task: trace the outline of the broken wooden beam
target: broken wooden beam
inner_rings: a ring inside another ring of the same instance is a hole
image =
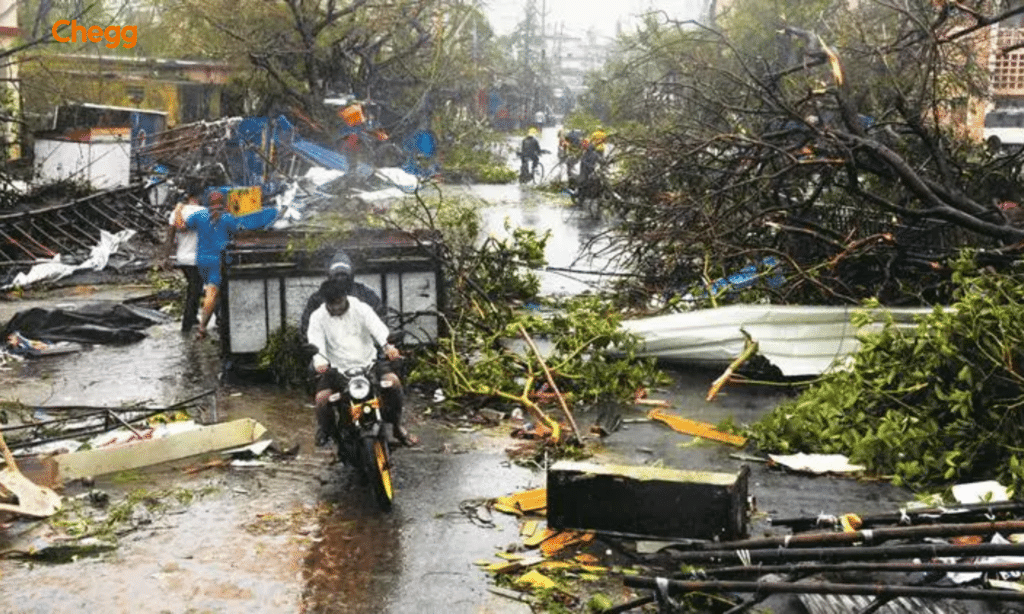
[[[746,438],[738,435],[729,434],[716,429],[713,425],[688,419],[661,411],[657,409],[652,409],[647,416],[653,420],[661,421],[678,432],[741,447],[746,445]]]
[[[252,419],[247,418],[206,426],[199,426],[192,430],[167,435],[160,438],[138,440],[112,448],[100,448],[57,455],[52,458],[56,464],[59,480],[70,480],[97,476],[181,459],[196,455],[253,443],[266,433],[266,428]]]

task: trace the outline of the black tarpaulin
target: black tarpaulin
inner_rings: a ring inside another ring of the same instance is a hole
[[[67,309],[33,308],[16,313],[4,328],[3,339],[16,332],[27,338],[47,342],[66,341],[95,344],[124,344],[136,342],[146,336],[143,330],[151,325],[167,321],[169,317],[159,311],[120,303],[98,302]]]

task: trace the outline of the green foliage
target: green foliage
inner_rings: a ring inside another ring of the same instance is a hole
[[[865,335],[850,370],[828,374],[793,401],[784,403],[750,429],[751,436],[765,451],[842,453],[876,473],[893,476],[893,482],[920,488],[979,479],[997,479],[1019,493],[1024,485],[1024,397],[1024,276],[976,269],[970,254],[963,254],[954,264],[955,302],[947,312],[937,307],[908,335],[888,323],[880,334]]]
[[[507,183],[515,179],[517,175],[516,170],[508,168],[504,156],[499,153],[503,138],[486,123],[463,114],[455,112],[440,113],[434,122],[440,143],[441,171],[447,182],[496,183]]]
[[[471,144],[461,144],[451,147],[443,157],[443,163],[441,171],[445,181],[455,183],[476,183],[493,184],[508,183],[516,179],[517,175],[516,170],[509,168],[502,157],[488,149],[482,149]]]
[[[539,281],[531,269],[544,265],[544,248],[549,235],[538,236],[535,231],[516,228],[507,239],[488,237],[478,249],[464,253],[452,270],[450,335],[440,342],[430,359],[416,368],[413,378],[440,383],[450,398],[483,402],[494,400],[529,405],[547,383],[546,366],[569,404],[585,407],[600,400],[627,400],[639,388],[663,380],[653,361],[636,359],[638,340],[618,327],[622,317],[606,301],[596,296],[580,296],[542,307],[538,298]],[[526,344],[525,335],[537,343],[545,364]]]
[[[309,353],[305,348],[306,340],[300,333],[297,327],[287,324],[274,331],[270,336],[266,345],[258,354],[257,363],[259,368],[270,370],[278,384],[291,387],[302,387],[308,376],[307,372],[309,360]]]
[[[575,110],[565,117],[563,124],[565,131],[577,129],[588,135],[599,127],[602,127],[602,120],[596,116],[584,110]]]

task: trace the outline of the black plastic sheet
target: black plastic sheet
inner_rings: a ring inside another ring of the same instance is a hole
[[[65,341],[82,343],[119,345],[137,342],[146,336],[145,329],[152,325],[167,321],[170,317],[156,310],[119,303],[99,302],[86,304],[70,309],[57,309],[35,308],[17,312],[5,326],[2,338],[6,340],[13,332],[30,339],[47,342]]]

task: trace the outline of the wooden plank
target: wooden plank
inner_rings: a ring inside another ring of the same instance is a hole
[[[540,488],[521,492],[505,497],[500,497],[496,498],[494,508],[507,513],[521,514],[538,511],[544,509],[546,505],[546,492],[544,488]]]
[[[52,458],[57,463],[57,475],[60,480],[70,480],[95,476],[167,462],[205,453],[253,443],[267,432],[261,424],[249,418],[206,426],[156,439],[147,439],[133,442],[113,448],[103,448],[57,455]]]

